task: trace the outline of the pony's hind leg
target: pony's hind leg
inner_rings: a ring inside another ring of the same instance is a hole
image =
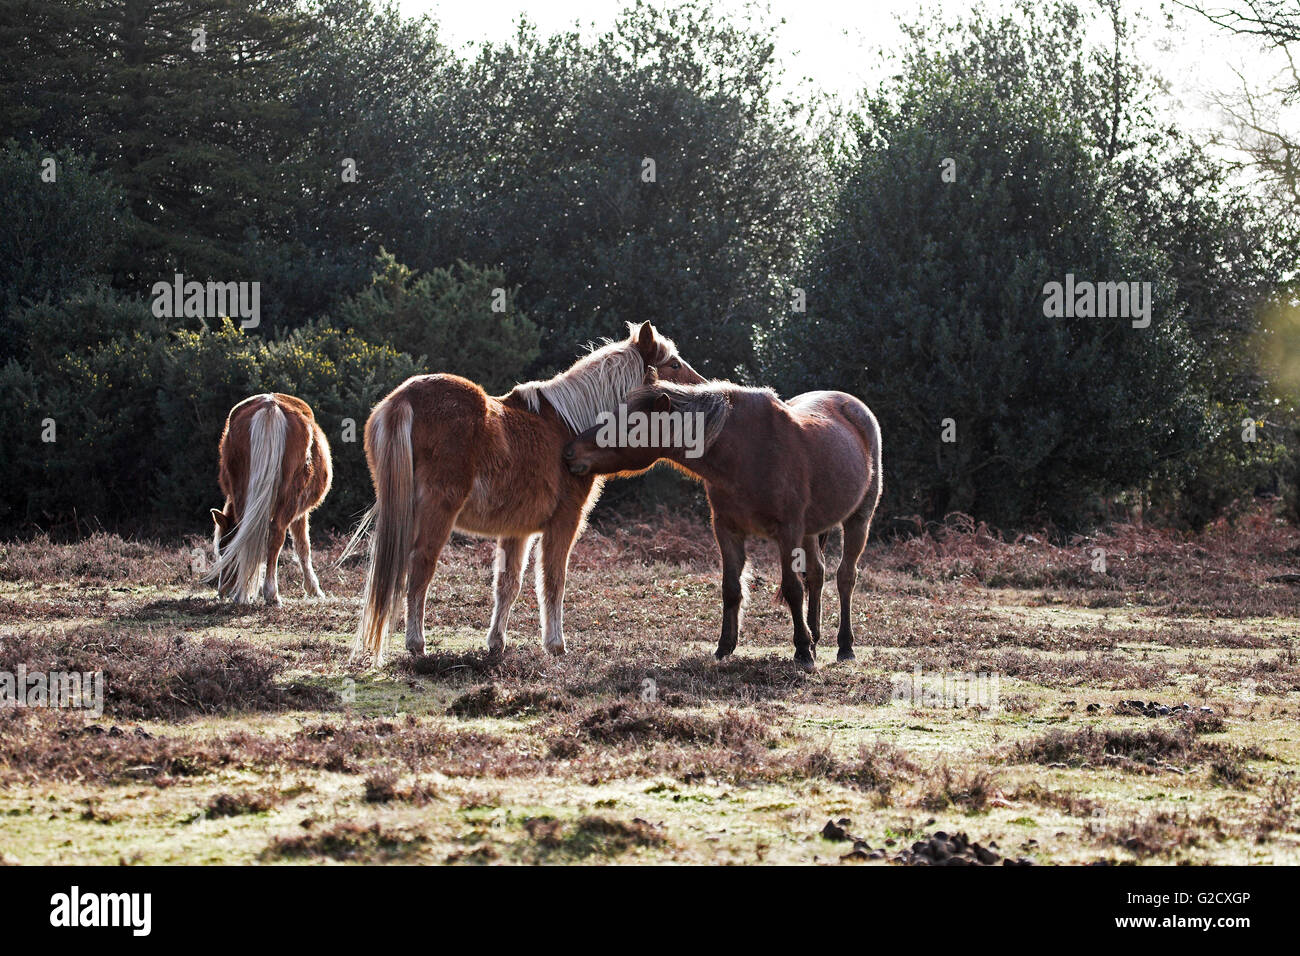
[[[837,572],[837,583],[840,600],[840,622],[837,638],[838,650],[837,659],[841,661],[854,659],[851,607],[853,590],[857,579],[857,563],[864,549],[871,517],[870,513],[864,514],[858,512],[848,518],[843,525],[843,554]]]
[[[425,652],[424,615],[428,588],[434,574],[439,556],[451,533],[459,508],[426,506],[417,516],[418,527],[413,547],[407,586],[406,645],[410,653],[420,655]]]
[[[723,561],[722,593],[723,597],[723,617],[722,630],[715,656],[719,661],[733,653],[737,644],[740,626],[740,618],[744,595],[744,588],[742,576],[746,561],[745,537],[715,525],[715,535]]]
[[[498,538],[494,564],[494,604],[487,639],[489,653],[500,653],[504,648],[504,642],[509,616],[514,602],[521,588],[522,578],[527,562],[529,537]]]
[[[313,566],[309,533],[308,516],[305,512],[289,525],[294,549],[302,566],[304,592],[308,597],[325,598],[325,594],[321,588],[318,578]]]
[[[805,552],[806,567],[804,576],[807,593],[807,622],[814,648],[819,642],[821,634],[821,600],[825,574],[825,566],[822,551],[822,543],[817,536],[809,535],[804,538],[802,546]]]
[[[281,606],[281,601],[278,590],[278,558],[286,540],[287,524],[273,516],[269,524],[268,531],[265,574],[262,591],[265,603],[272,606]]]

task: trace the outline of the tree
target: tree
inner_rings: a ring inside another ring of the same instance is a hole
[[[253,279],[238,248],[251,233],[282,231],[303,177],[289,159],[297,136],[293,113],[280,97],[292,77],[286,51],[304,38],[304,24],[293,0],[115,0],[93,4],[64,0],[46,3],[0,0],[0,99],[15,107],[0,114],[0,136],[51,144],[89,156],[122,187],[137,221],[129,254],[117,262],[119,283],[137,289],[176,268],[202,279]]]
[[[886,441],[886,487],[894,506],[935,518],[957,509],[1003,525],[1041,519],[1072,527],[1084,520],[1091,495],[1130,488],[1191,448],[1201,432],[1200,398],[1191,385],[1190,351],[1164,257],[1134,236],[1134,223],[1114,197],[1090,145],[1086,124],[1065,114],[1060,101],[995,82],[975,70],[956,74],[938,57],[915,61],[902,89],[873,95],[856,121],[857,157],[842,171],[846,181],[809,281],[809,318],[789,321],[787,363],[798,386],[839,387],[864,397],[880,417]],[[1091,282],[1149,283],[1153,298],[1150,327],[1134,328],[1129,317],[1047,317],[1043,309],[1048,281],[1063,282],[1068,273]]]
[[[771,30],[724,21],[698,1],[662,10],[640,1],[620,14],[613,31],[586,43],[575,32],[543,39],[524,22],[512,44],[486,47],[474,61],[456,65],[446,82],[439,110],[428,116],[430,210],[421,232],[396,247],[401,259],[425,270],[462,258],[499,267],[518,289],[521,306],[543,330],[541,367],[566,366],[583,342],[620,333],[624,320],[653,319],[695,363],[720,376],[753,374],[755,332],[788,303],[786,294],[828,187],[820,163],[800,131],[801,108],[775,99]]]

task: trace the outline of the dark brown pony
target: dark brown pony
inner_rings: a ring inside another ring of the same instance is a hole
[[[853,659],[851,600],[860,558],[881,492],[881,436],[876,418],[859,399],[838,391],[810,392],[783,403],[771,390],[746,388],[722,382],[687,387],[656,381],[648,374],[645,386],[627,398],[624,435],[607,420],[585,431],[563,451],[571,473],[584,476],[635,473],[663,458],[705,482],[714,531],[723,562],[723,626],[716,654],[720,660],[734,652],[739,632],[746,536],[755,535],[775,540],[782,560],[781,594],[793,613],[795,661],[808,672],[814,669],[816,645],[820,638],[820,602],[825,569],[821,551],[831,528],[843,527],[843,555],[837,575],[841,607],[837,659]],[[804,614],[804,580],[807,584],[807,618]]]
[[[248,397],[230,411],[220,442],[219,484],[226,497],[224,509],[212,509],[216,562],[207,579],[217,582],[219,595],[246,604],[260,583],[267,604],[279,605],[277,560],[289,530],[303,570],[306,595],[324,597],[311,561],[308,515],[325,498],[331,483],[331,458],[327,439],[316,423],[310,406],[292,395],[270,393]]]
[[[562,601],[570,549],[601,487],[594,477],[569,474],[560,455],[565,444],[640,385],[648,369],[656,369],[667,380],[688,383],[704,381],[677,353],[674,345],[646,322],[625,341],[607,343],[550,380],[519,385],[503,397],[489,397],[477,384],[450,374],[411,377],[374,408],[365,427],[365,448],[377,500],[354,537],[354,544],[371,521],[370,562],[354,653],[369,652],[376,664],[382,662],[385,638],[404,591],[406,600],[406,646],[411,653],[423,654],[425,597],[439,556],[453,529],[498,539],[494,572],[494,605],[487,637],[489,652],[502,651],[510,609],[519,591],[532,536],[541,534],[537,581],[544,645],[553,654],[563,654]]]

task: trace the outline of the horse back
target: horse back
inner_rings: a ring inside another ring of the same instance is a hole
[[[248,397],[235,405],[229,413],[220,443],[219,485],[226,496],[241,506],[247,490],[248,477],[251,467],[251,431],[254,418],[259,412],[276,406],[283,415],[285,434],[276,511],[288,520],[317,506],[327,493],[332,481],[332,463],[327,439],[315,420],[313,411],[304,400],[284,393],[265,393]]]

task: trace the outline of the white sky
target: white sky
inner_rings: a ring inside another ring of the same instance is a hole
[[[896,16],[913,17],[920,5],[916,0],[767,0],[772,22],[785,21],[778,31],[778,55],[785,68],[787,86],[806,76],[818,88],[847,99],[888,74],[884,53],[900,45]],[[1145,60],[1167,79],[1183,123],[1199,129],[1217,125],[1217,114],[1210,102],[1212,95],[1230,93],[1240,84],[1232,69],[1241,70],[1255,86],[1267,82],[1281,65],[1276,57],[1263,55],[1253,39],[1233,36],[1167,0],[1125,0],[1126,11],[1147,16],[1141,47]],[[460,50],[472,43],[509,40],[519,14],[526,13],[545,35],[580,25],[584,33],[602,33],[610,27],[624,0],[397,0],[406,15],[427,13],[439,23],[443,41]],[[957,18],[970,7],[970,0],[927,0],[926,6]],[[720,11],[743,9],[743,0],[715,0],[713,8]],[[1287,126],[1300,126],[1300,106],[1296,107]],[[1006,0],[988,0],[989,8],[1007,7]],[[1166,27],[1166,12],[1173,16],[1173,27]],[[1103,23],[1102,37],[1109,35]]]

